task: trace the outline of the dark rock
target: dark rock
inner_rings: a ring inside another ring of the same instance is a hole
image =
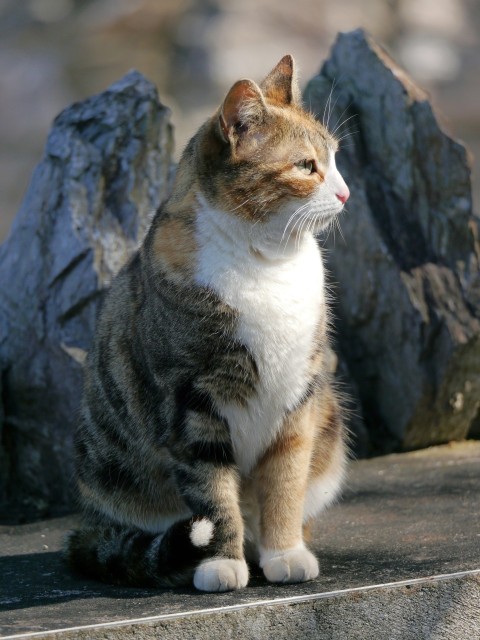
[[[338,285],[336,290],[339,346],[359,390],[363,410],[374,451],[415,448],[466,437],[480,406],[480,269],[479,220],[472,212],[469,162],[465,148],[441,131],[426,95],[362,30],[340,35],[320,74],[309,83],[305,95],[306,104],[333,128],[342,141],[338,164],[353,194],[341,221],[345,242],[328,238],[328,264]]]
[[[82,385],[81,366],[90,344],[96,315],[102,292],[142,239],[155,211],[168,192],[171,173],[172,134],[168,110],[159,103],[155,88],[137,72],[131,72],[105,92],[68,108],[56,118],[47,142],[44,157],[35,171],[24,201],[8,239],[0,248],[0,358],[4,417],[0,425],[0,507],[4,507],[2,520],[14,519],[17,509],[28,515],[51,513],[53,504],[58,508],[68,505],[71,493],[72,461],[72,436]]]
[[[467,435],[468,438],[476,439],[480,439],[480,407],[477,413],[477,414],[472,423],[468,434]]]

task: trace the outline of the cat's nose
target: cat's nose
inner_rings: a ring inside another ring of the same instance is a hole
[[[346,185],[344,185],[340,191],[336,193],[336,197],[344,204],[348,199],[350,195],[350,191]]]

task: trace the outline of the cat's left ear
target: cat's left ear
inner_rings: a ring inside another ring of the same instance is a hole
[[[293,58],[290,54],[286,54],[263,81],[260,86],[263,93],[267,100],[279,106],[292,105],[301,106],[301,94],[298,85],[296,66]]]

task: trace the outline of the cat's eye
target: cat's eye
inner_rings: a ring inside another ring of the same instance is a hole
[[[314,161],[305,159],[301,161],[294,164],[300,171],[306,175],[311,175],[315,170],[315,165]]]

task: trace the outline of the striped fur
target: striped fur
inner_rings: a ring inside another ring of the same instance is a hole
[[[65,551],[72,568],[108,582],[159,587],[193,583],[201,590],[220,591],[245,587],[249,577],[244,555],[260,563],[269,581],[303,581],[317,576],[319,565],[305,544],[312,518],[338,494],[344,472],[346,447],[340,407],[328,367],[327,313],[321,258],[312,235],[328,225],[340,211],[349,192],[334,164],[335,140],[313,117],[301,109],[292,58],[287,55],[260,86],[246,79],[235,84],[219,110],[190,141],[181,160],[171,198],[157,214],[142,247],[114,281],[100,313],[94,345],[87,359],[81,416],[75,438],[79,503],[83,514],[83,526],[69,535]]]

